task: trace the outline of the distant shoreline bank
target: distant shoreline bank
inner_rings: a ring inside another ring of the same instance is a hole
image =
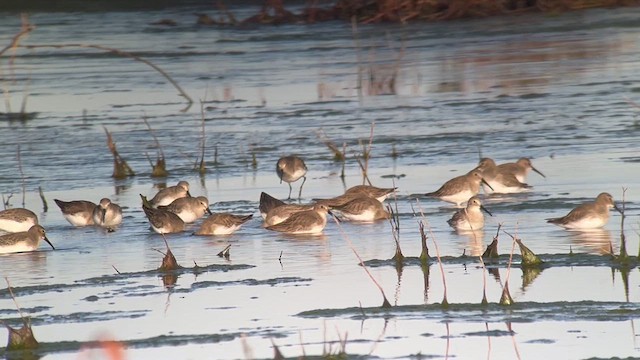
[[[394,23],[425,22],[489,17],[533,13],[559,13],[589,9],[640,6],[640,0],[425,0],[421,1],[409,0],[338,0],[334,1],[276,0],[230,0],[226,1],[190,0],[133,1],[129,0],[54,0],[25,0],[18,2],[8,2],[0,5],[0,11],[11,12],[76,12],[125,11],[150,11],[186,7],[199,7],[208,13],[199,15],[198,24],[203,25],[281,24],[296,23],[306,24],[330,21],[356,21],[363,24],[374,23]],[[251,11],[254,15],[243,18],[233,13],[241,9],[243,13]]]

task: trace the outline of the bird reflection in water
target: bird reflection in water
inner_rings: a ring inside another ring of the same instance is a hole
[[[571,231],[569,232],[572,243],[578,245],[589,253],[603,255],[608,255],[615,251],[613,248],[613,236],[609,230],[599,228],[589,230]]]

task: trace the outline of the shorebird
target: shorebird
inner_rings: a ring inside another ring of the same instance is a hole
[[[53,199],[61,210],[64,217],[68,222],[77,227],[82,227],[92,225],[94,226],[93,213],[96,206],[93,202],[82,200],[69,201],[69,202]]]
[[[114,231],[114,228],[121,224],[123,218],[122,214],[122,210],[120,206],[116,204],[111,202],[109,198],[103,198],[95,208],[92,214],[93,221],[95,225],[105,228],[109,231]]]
[[[492,215],[482,204],[480,200],[476,195],[468,200],[466,208],[458,210],[447,222],[451,227],[457,230],[465,231],[469,230],[473,231],[482,229],[484,226],[484,216],[482,212],[483,211],[492,216]]]
[[[38,224],[38,220],[36,214],[29,210],[24,208],[13,208],[1,211],[0,212],[0,230],[13,233],[27,231],[33,226]]]
[[[477,168],[481,171],[483,179],[486,181],[487,185],[483,184],[483,188],[486,194],[489,194],[493,192],[506,194],[511,193],[517,193],[527,191],[532,187],[527,184],[523,183],[518,180],[515,175],[508,172],[500,171],[494,160],[490,158],[482,158]]]
[[[279,206],[286,205],[286,203],[262,191],[259,202],[259,210],[264,220],[268,213],[273,209]]]
[[[460,207],[472,197],[478,194],[480,190],[480,184],[487,184],[480,171],[477,168],[465,174],[454,178],[446,182],[436,191],[425,194],[425,196],[434,197],[446,202],[454,203],[458,207]]]
[[[540,175],[545,178],[547,177],[533,166],[529,158],[520,158],[514,163],[506,163],[498,165],[499,171],[505,173],[509,173],[515,176],[519,182],[525,183],[529,170],[532,170]]]
[[[303,181],[301,185],[299,190],[299,194],[298,198],[302,197],[301,196],[302,188],[306,180],[307,167],[302,159],[296,156],[286,156],[280,158],[277,162],[276,168],[276,172],[281,181],[287,182],[289,186],[290,191],[287,199],[290,199],[291,197],[292,188],[291,183],[303,178]]]
[[[144,204],[144,196],[140,195],[143,200],[143,210],[148,219],[152,229],[156,232],[162,234],[182,232],[185,227],[184,221],[177,215],[167,210],[161,209],[155,209]]]
[[[599,194],[594,202],[584,203],[571,210],[568,214],[562,217],[546,219],[548,223],[551,223],[562,227],[566,229],[593,229],[603,227],[608,221],[610,215],[608,211],[612,208],[621,213],[621,211],[614,202],[613,197],[608,193],[604,192]]]
[[[55,248],[46,236],[45,229],[39,225],[33,225],[28,231],[18,232],[0,236],[0,253],[10,253],[32,251],[36,250],[39,247],[41,240],[45,240],[55,251]]]
[[[186,181],[180,181],[177,185],[168,187],[159,191],[149,202],[152,205],[150,206],[156,208],[159,206],[165,206],[171,204],[175,200],[179,198],[187,197],[191,196],[189,192],[189,183]]]
[[[314,205],[285,204],[271,209],[266,215],[264,221],[264,227],[278,224],[284,221],[296,213],[299,212],[310,210],[312,209]]]
[[[211,214],[209,207],[209,203],[207,198],[203,196],[196,197],[185,197],[176,199],[170,204],[166,206],[158,206],[159,209],[167,210],[177,215],[186,223],[192,223],[204,216],[205,213]]]
[[[395,192],[396,188],[380,188],[368,185],[357,185],[346,190],[345,193],[336,197],[328,199],[316,199],[317,202],[325,204],[331,208],[340,207],[357,198],[362,197],[368,197],[376,199],[377,201],[381,203],[386,200],[389,196]]]
[[[376,199],[380,202],[382,202],[388,198],[392,194],[396,191],[397,188],[381,188],[373,186],[367,185],[356,185],[346,190],[344,194],[362,195]]]
[[[288,218],[282,222],[275,225],[267,226],[266,229],[277,231],[289,234],[321,234],[325,227],[327,222],[327,213],[329,212],[329,208],[325,205],[321,204],[315,204],[312,209],[307,210],[294,213]]]
[[[214,213],[204,220],[198,230],[193,235],[226,235],[231,234],[237,230],[246,222],[252,218],[254,214],[244,215],[236,215],[228,213]]]
[[[381,202],[374,198],[366,196],[360,196],[354,198],[346,203],[335,207],[330,206],[331,209],[336,211],[341,217],[343,219],[351,221],[366,222],[371,222],[383,219],[388,219],[390,215],[385,209],[383,204]]]

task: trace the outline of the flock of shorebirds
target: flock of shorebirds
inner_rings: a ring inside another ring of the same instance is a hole
[[[287,203],[262,192],[259,207],[266,229],[289,234],[320,234],[327,224],[327,214],[332,213],[342,220],[364,222],[388,219],[390,215],[383,203],[397,189],[360,185],[348,189],[344,194],[330,199],[317,199],[311,204]],[[477,167],[467,173],[449,180],[438,189],[424,195],[454,204],[460,208],[447,223],[457,231],[474,231],[484,228],[484,212],[492,215],[483,205],[478,195],[482,186],[485,193],[513,193],[527,191],[532,187],[525,183],[528,172],[532,170],[544,177],[532,164],[529,158],[520,158],[517,162],[498,165],[491,158],[482,158]],[[208,214],[193,235],[225,235],[233,233],[254,216],[227,213],[211,213],[207,197],[201,196],[191,197],[188,181],[181,181],[176,185],[162,189],[149,200],[141,194],[142,208],[153,231],[163,234],[184,232],[187,224],[193,223]],[[12,208],[0,212],[0,231],[8,233],[0,236],[0,253],[10,253],[37,250],[43,240],[55,249],[47,237],[45,230],[38,222],[36,214],[26,208]],[[97,204],[86,200],[63,201],[54,199],[67,221],[76,227],[97,226],[113,232],[123,221],[122,208],[105,197]],[[604,227],[609,218],[609,209],[614,208],[620,212],[609,193],[600,193],[594,202],[581,204],[562,217],[546,219],[548,222],[569,229],[587,229]],[[289,185],[289,200],[292,192],[291,184],[303,178],[298,195],[300,199],[308,168],[298,156],[286,156],[277,160],[276,171],[278,177]]]

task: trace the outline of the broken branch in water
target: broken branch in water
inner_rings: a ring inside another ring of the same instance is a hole
[[[11,42],[0,51],[0,57],[7,51],[11,49],[16,49],[19,45],[21,38],[29,33],[35,29],[35,26],[29,23],[24,14],[22,20],[21,30],[12,38]]]
[[[143,63],[149,66],[155,70],[168,80],[188,102],[188,107],[184,110],[187,110],[193,103],[192,98],[180,87],[178,83],[159,67],[153,63],[132,53],[118,49],[113,48],[100,45],[76,43],[78,44],[51,44],[53,45],[46,44],[18,45],[15,46],[28,49],[49,48],[59,49],[64,48],[91,48],[101,50],[121,56],[130,58]],[[0,56],[5,50],[0,51]]]

